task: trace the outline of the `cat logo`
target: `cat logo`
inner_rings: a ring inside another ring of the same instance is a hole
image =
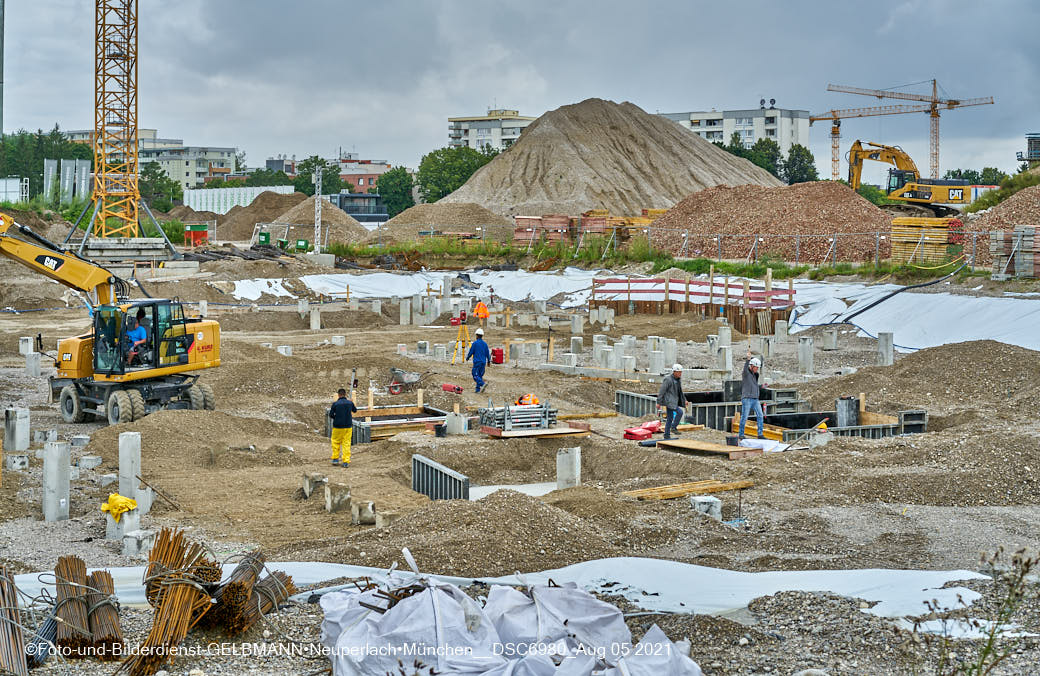
[[[72,354],[70,353],[63,353],[62,356],[62,361],[71,361],[72,359]]]
[[[35,258],[35,260],[38,264],[52,271],[56,271],[64,264],[64,260],[46,255],[40,255]]]
[[[964,189],[949,189],[949,197],[951,201],[958,201],[963,199]]]

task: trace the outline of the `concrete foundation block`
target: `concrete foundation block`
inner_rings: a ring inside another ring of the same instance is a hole
[[[608,327],[613,326],[615,318],[616,312],[613,308],[601,308],[601,321]]]
[[[538,300],[533,302],[534,312],[537,314],[545,314],[547,310],[547,302],[543,300]]]
[[[677,354],[677,343],[676,339],[663,339],[663,349],[666,365],[670,365],[675,363],[678,361]]]
[[[298,299],[297,310],[301,318],[306,317],[310,310],[309,305],[309,299],[302,298]]]
[[[621,338],[625,345],[626,349],[626,354],[630,354],[635,349],[636,343],[636,336],[628,334],[623,334]]]
[[[4,465],[6,470],[13,471],[26,471],[29,467],[29,455],[26,453],[4,453]]]
[[[581,315],[572,315],[570,319],[570,332],[573,334],[583,334],[584,329],[585,317]]]
[[[96,468],[102,464],[102,457],[95,455],[85,455],[80,457],[77,463],[80,469],[89,470]]]
[[[140,529],[140,519],[141,515],[139,509],[132,509],[121,514],[118,523],[110,513],[105,512],[106,524],[106,539],[113,540],[122,540],[127,533]]]
[[[3,448],[7,451],[23,451],[28,450],[30,443],[30,413],[28,408],[7,408],[5,412],[4,443]]]
[[[381,301],[379,300],[374,300],[370,302],[370,308],[369,306],[370,311],[376,314],[381,314],[382,310]]]
[[[309,315],[309,326],[311,331],[316,331],[321,330],[321,312],[320,308],[311,308]]]
[[[721,521],[722,517],[722,502],[719,498],[712,496],[695,496],[690,496],[690,503],[695,512],[699,513],[714,519]]]
[[[664,352],[659,350],[650,351],[650,359],[649,372],[652,374],[661,374],[665,372],[665,365]]]
[[[534,326],[534,315],[526,313],[518,313],[515,318],[518,326]]]
[[[335,335],[331,337],[331,343],[335,346],[345,346],[346,342],[345,336],[339,335]]]
[[[564,365],[572,367],[576,367],[578,364],[578,354],[572,353],[564,353],[562,356]]]
[[[721,371],[725,371],[727,374],[731,372],[732,368],[732,346],[721,346],[720,347],[716,355],[716,368]]]
[[[599,358],[596,365],[603,368],[612,368],[613,364],[613,348],[605,347],[600,349]]]
[[[786,343],[789,339],[789,323],[785,320],[778,320],[774,322],[774,336],[779,343]]]
[[[307,472],[303,474],[302,485],[302,490],[305,498],[310,498],[312,494],[327,483],[327,475],[316,472]]]
[[[827,351],[838,350],[838,331],[837,327],[827,327],[823,329],[823,340],[822,349]]]
[[[719,326],[718,331],[719,343],[720,347],[728,346],[732,346],[732,329],[728,326]]]
[[[341,483],[327,482],[324,488],[326,512],[335,513],[352,509],[352,504],[349,486]]]
[[[401,356],[407,355],[407,345],[405,344],[397,344],[397,349],[396,351],[398,355],[403,355]]]
[[[103,488],[118,483],[118,474],[104,474],[98,477],[98,482],[99,486]]]
[[[623,371],[629,374],[633,373],[636,369],[636,356],[623,356],[621,362],[621,367]]]
[[[731,369],[709,369],[707,372],[707,378],[710,380],[723,380],[730,377],[731,373]]]
[[[890,366],[894,364],[894,334],[891,332],[878,332],[878,364],[884,366]]]
[[[70,440],[71,446],[74,448],[83,448],[89,444],[90,438],[88,435],[73,435]]]
[[[762,354],[763,351],[762,346],[762,336],[758,335],[752,335],[748,337],[749,343],[749,348],[753,354]]]
[[[277,348],[277,352],[285,356],[292,356],[293,350],[291,345],[279,345]]]
[[[434,344],[433,349],[433,355],[435,360],[440,361],[446,361],[447,357],[447,347],[443,344]]]
[[[198,303],[199,313],[200,317],[205,318],[208,316],[208,301],[204,300],[200,300]]]
[[[141,475],[141,432],[124,432],[119,435],[119,494],[125,497],[136,499],[140,479],[136,478]]]
[[[27,355],[33,352],[33,337],[19,337],[19,353],[22,355]]]
[[[81,475],[80,468],[74,465],[70,465],[69,471],[69,475],[70,481],[75,481],[79,480]]]
[[[273,343],[269,342],[260,342],[260,347],[269,349],[273,348]]]
[[[360,307],[360,303],[358,299],[352,299],[348,301],[348,311],[359,311]]]
[[[468,433],[468,421],[467,417],[461,414],[451,413],[447,413],[445,420],[445,432],[449,435],[459,435]]]
[[[370,501],[361,501],[357,502],[353,502],[350,507],[351,511],[351,520],[353,525],[375,525],[375,516],[376,512],[374,506],[374,502]]]
[[[430,345],[429,341],[417,341],[417,353],[420,355],[428,355],[430,352]]]
[[[774,345],[776,340],[775,337],[766,336],[761,338],[761,352],[762,357],[771,357],[775,349]]]
[[[384,528],[399,520],[402,516],[399,512],[391,511],[381,511],[376,513],[375,518],[375,526],[378,528]]]
[[[800,336],[798,340],[798,351],[799,371],[801,374],[810,375],[814,373],[814,342],[812,336]]]
[[[123,556],[132,557],[144,557],[149,553],[154,545],[155,537],[155,532],[150,530],[137,529],[124,534],[122,541],[123,546],[122,551]]]
[[[573,353],[580,354],[583,350],[583,338],[579,336],[573,336],[570,341],[570,351]]]
[[[408,325],[412,323],[412,304],[410,299],[401,299],[399,303],[399,325]]]
[[[578,447],[560,449],[557,453],[556,459],[557,477],[557,489],[563,489],[578,486],[581,482],[581,448]]]
[[[719,347],[719,339],[718,335],[708,335],[706,338],[706,342],[709,356],[714,356],[717,354]]]
[[[33,443],[38,444],[44,444],[50,441],[58,441],[57,430],[34,430],[32,433]]]
[[[38,377],[42,375],[41,362],[41,354],[37,352],[31,352],[25,356],[26,370],[26,374],[32,377]]]
[[[544,329],[550,328],[551,324],[551,318],[547,315],[538,315],[536,318],[536,324],[537,328]]]

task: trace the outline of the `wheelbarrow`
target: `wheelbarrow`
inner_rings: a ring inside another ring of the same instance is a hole
[[[408,371],[391,366],[391,380],[388,386],[389,393],[393,395],[399,394],[404,391],[409,391],[417,389],[423,377],[423,374]]]

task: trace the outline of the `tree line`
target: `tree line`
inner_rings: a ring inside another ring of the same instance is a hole
[[[734,131],[727,145],[718,140],[713,144],[732,154],[748,160],[790,185],[797,183],[819,180],[814,158],[808,148],[799,144],[792,145],[785,159],[779,145],[774,140],[766,138],[759,139],[751,148],[746,148],[739,133]]]

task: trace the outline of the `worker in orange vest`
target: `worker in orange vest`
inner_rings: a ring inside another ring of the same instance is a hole
[[[486,305],[483,301],[479,301],[476,305],[473,313],[481,322],[483,325],[483,321],[488,318],[490,314],[488,309]]]
[[[523,395],[516,400],[516,405],[537,405],[540,403],[538,398],[532,393],[528,393]]]

